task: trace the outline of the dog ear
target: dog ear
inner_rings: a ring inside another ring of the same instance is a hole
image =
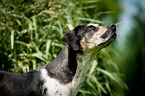
[[[70,45],[73,50],[79,50],[79,38],[76,34],[75,30],[73,30],[71,31],[66,34],[65,35],[62,39],[62,40],[68,44],[69,45]]]

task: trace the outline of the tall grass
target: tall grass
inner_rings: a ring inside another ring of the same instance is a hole
[[[17,73],[22,73],[39,68],[45,64],[53,60],[58,54],[62,48],[63,48],[64,44],[61,39],[65,33],[70,31],[76,26],[80,24],[89,23],[94,23],[105,24],[98,19],[100,14],[107,14],[111,11],[105,11],[97,12],[96,7],[97,3],[102,1],[100,0],[90,0],[92,1],[84,0],[77,0],[79,1],[71,0],[58,0],[52,1],[42,0],[32,0],[28,1],[22,0],[24,1],[18,0],[13,1],[11,0],[2,0],[0,3],[0,59],[1,57],[0,65],[1,63],[0,69],[10,71]],[[109,49],[102,50],[98,55],[98,57],[91,63],[93,63],[90,67],[89,71],[86,75],[86,80],[79,92],[78,96],[96,96],[96,95],[100,96],[104,94],[108,94],[113,95],[113,92],[111,88],[112,83],[115,83],[123,87],[125,86],[119,77],[119,71],[116,65],[111,58],[111,56],[113,49],[111,46]]]

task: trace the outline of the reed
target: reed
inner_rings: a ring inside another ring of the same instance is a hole
[[[61,39],[63,35],[71,30],[76,26],[80,24],[91,23],[97,23],[101,25],[105,23],[98,19],[101,14],[107,14],[111,11],[99,11],[95,10],[97,3],[102,0],[90,0],[92,1],[84,0],[77,0],[79,1],[71,0],[56,0],[52,1],[42,0],[27,0],[29,1],[21,0],[1,0],[0,3],[0,59],[1,57],[0,65],[1,63],[0,69],[17,73],[22,73],[39,68],[45,64],[51,62],[58,54],[62,48],[63,48],[64,44]],[[79,92],[78,96],[102,96],[102,94],[114,94],[111,88],[112,82],[124,87],[124,83],[121,81],[118,68],[111,58],[111,54],[113,54],[113,48],[111,45],[110,47],[101,51],[92,63],[91,67],[86,75],[86,79]],[[91,12],[93,14],[88,14]]]

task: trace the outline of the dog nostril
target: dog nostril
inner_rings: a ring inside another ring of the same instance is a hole
[[[108,27],[113,28],[117,27],[114,25],[116,24],[112,24]]]
[[[114,24],[112,24],[108,27],[111,28],[114,32],[116,29],[116,25]]]

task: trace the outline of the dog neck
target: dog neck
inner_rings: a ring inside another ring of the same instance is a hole
[[[77,93],[79,89],[85,78],[85,75],[87,71],[89,68],[89,66],[91,62],[96,55],[98,51],[99,50],[93,51],[87,51],[82,54],[83,53],[77,52],[76,52],[73,50],[67,45],[65,45],[65,46],[57,57],[51,62],[44,67],[47,69],[49,76],[59,81],[61,83],[59,84],[65,85],[69,85],[68,91],[69,89],[70,91],[71,96],[76,96]]]
[[[76,59],[77,57],[77,68],[76,73],[73,79],[72,84],[71,96],[76,96],[77,93],[80,88],[82,83],[83,83],[85,79],[85,75],[88,70],[90,66],[92,61],[96,55],[98,53],[99,49],[97,49],[94,51],[91,50],[83,52],[83,54],[77,54]]]
[[[58,80],[59,82],[63,84],[67,84],[67,83],[71,82],[76,72],[77,67],[76,52],[71,49],[68,45],[65,45],[65,46],[59,54],[53,61],[48,64],[47,64],[45,68],[47,69],[49,75],[54,78]]]

